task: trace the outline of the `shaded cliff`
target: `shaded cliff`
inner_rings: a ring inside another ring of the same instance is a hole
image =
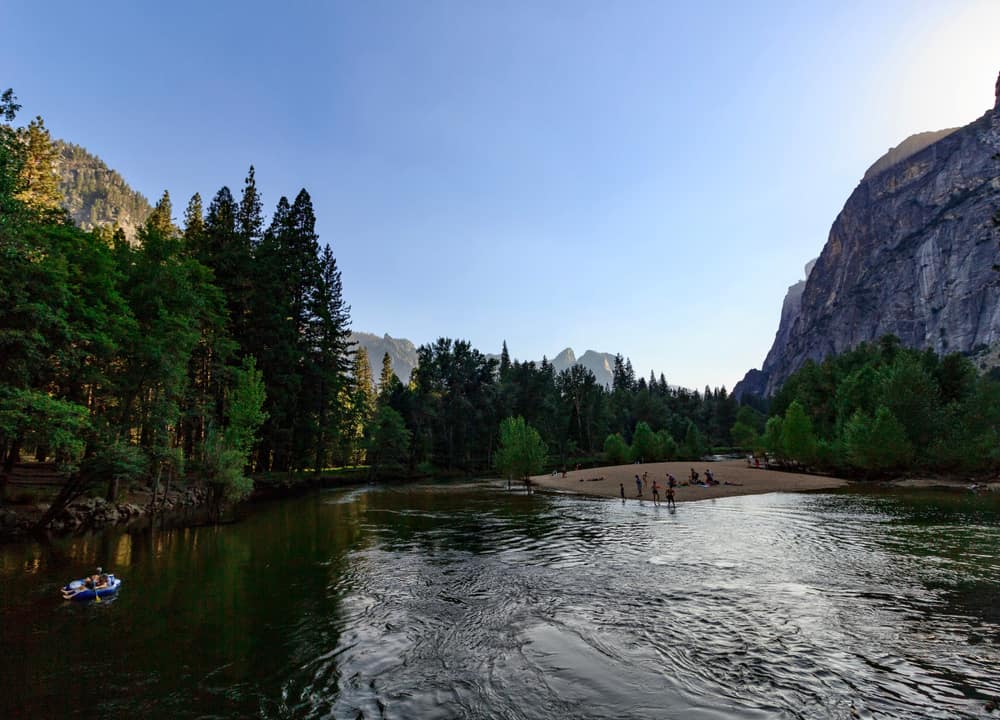
[[[834,222],[828,240],[796,303],[787,298],[775,342],[761,369],[750,371],[733,393],[771,395],[808,359],[819,360],[890,333],[898,336],[906,347],[930,348],[939,353],[979,353],[1000,341],[1000,286],[992,268],[998,254],[992,217],[1000,202],[1000,114],[996,106],[979,119],[958,130],[916,135],[893,149],[871,167]]]

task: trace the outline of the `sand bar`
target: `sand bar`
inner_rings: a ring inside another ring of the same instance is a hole
[[[648,474],[648,481],[643,492],[643,499],[652,499],[652,483],[655,478],[661,486],[660,495],[663,500],[667,473],[672,473],[679,483],[687,483],[692,467],[703,480],[705,468],[710,468],[719,485],[708,487],[680,485],[676,490],[675,498],[677,502],[693,501],[735,496],[776,492],[793,492],[841,488],[848,484],[846,480],[833,477],[783,472],[747,466],[746,460],[730,460],[717,462],[695,464],[691,462],[666,462],[622,465],[567,471],[566,476],[538,475],[531,478],[533,484],[543,488],[603,497],[620,497],[620,483],[624,485],[626,497],[630,499],[637,497],[635,475]]]

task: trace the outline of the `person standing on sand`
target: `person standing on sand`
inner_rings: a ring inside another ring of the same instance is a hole
[[[648,472],[643,472],[642,477],[642,481],[644,491],[648,486]]]
[[[640,476],[636,473],[635,478],[637,489],[637,497],[642,497],[642,482]]]
[[[621,498],[624,502],[625,498],[625,492],[623,483],[620,483],[620,490]]]
[[[652,494],[654,505],[659,505],[660,501],[659,492],[659,486],[657,480],[654,478],[652,485]]]

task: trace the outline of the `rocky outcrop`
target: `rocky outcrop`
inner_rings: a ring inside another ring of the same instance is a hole
[[[797,313],[787,297],[775,342],[760,371],[750,371],[733,393],[771,395],[808,359],[818,360],[888,334],[897,335],[906,347],[930,348],[939,353],[975,353],[1000,342],[1000,285],[992,265],[997,261],[997,239],[992,217],[1000,204],[1000,96],[996,107],[974,122],[912,152],[877,172],[868,171],[834,222],[828,241],[801,291]],[[909,149],[920,146],[924,140],[908,144]]]
[[[131,188],[117,172],[109,168],[101,159],[75,144],[57,140],[54,145],[58,151],[57,169],[60,178],[59,189],[64,198],[63,205],[77,225],[87,231],[101,226],[120,227],[130,241],[135,241],[137,230],[149,215],[152,209],[146,198]]]
[[[405,384],[409,382],[410,375],[418,364],[417,349],[411,341],[406,339],[393,338],[386,334],[381,337],[370,333],[356,332],[351,334],[351,340],[369,353],[369,359],[376,382],[380,371],[384,354],[388,352],[394,373]],[[599,384],[610,387],[612,383],[612,373],[615,355],[588,350],[577,359],[572,348],[566,348],[554,357],[550,362],[556,372],[561,372],[574,365],[582,365],[591,371]],[[500,355],[486,354],[486,358],[499,359]]]
[[[581,365],[591,371],[594,375],[599,385],[610,388],[613,382],[613,371],[615,360],[615,356],[608,353],[599,353],[595,351],[588,350],[577,360],[577,364]]]
[[[353,332],[350,337],[351,341],[356,343],[368,353],[374,379],[377,384],[381,369],[384,355],[388,352],[393,372],[404,385],[409,382],[410,374],[418,365],[417,349],[412,342],[406,339],[391,338],[387,333],[380,337],[373,334],[361,332]]]

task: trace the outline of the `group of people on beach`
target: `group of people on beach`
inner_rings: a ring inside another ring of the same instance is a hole
[[[706,468],[704,472],[705,478],[703,481],[699,482],[699,475],[692,467],[690,470],[689,483],[692,485],[700,485],[704,487],[716,486],[720,484],[719,481],[715,480],[714,475],[711,470]]]
[[[678,484],[676,480],[672,474],[666,473],[665,493],[667,508],[676,508],[675,497],[675,489]],[[648,472],[644,472],[641,477],[637,473],[635,476],[637,491],[636,497],[640,499],[643,497],[643,493],[649,482]],[[652,497],[654,505],[660,505],[660,485],[655,477],[652,481]],[[623,502],[626,498],[624,484],[620,482],[620,492]]]

